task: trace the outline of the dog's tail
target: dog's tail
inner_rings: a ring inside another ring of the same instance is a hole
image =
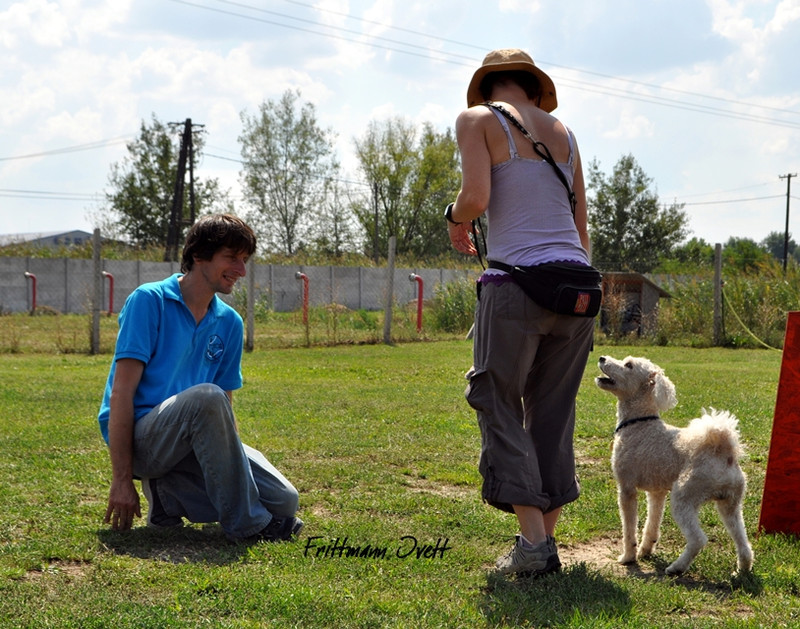
[[[736,464],[743,453],[739,440],[738,419],[728,411],[719,411],[712,408],[708,411],[702,408],[702,416],[691,421],[688,428],[690,432],[692,440],[696,440],[698,450],[711,451],[718,457],[726,458],[729,465]]]

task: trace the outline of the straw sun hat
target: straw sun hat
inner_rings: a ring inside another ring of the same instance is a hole
[[[480,91],[480,83],[489,73],[504,71],[523,71],[531,73],[538,78],[542,88],[541,101],[539,107],[547,112],[553,111],[557,106],[556,90],[552,79],[544,72],[535,65],[531,57],[521,49],[500,49],[488,53],[484,59],[483,63],[473,76],[468,88],[467,94],[468,108],[484,101]]]

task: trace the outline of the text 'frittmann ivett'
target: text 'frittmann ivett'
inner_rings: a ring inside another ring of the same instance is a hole
[[[338,537],[331,539],[327,542],[319,542],[324,538],[320,536],[307,537],[303,556],[323,559],[328,558],[336,559],[352,557],[374,559],[389,559],[395,557],[401,559],[443,559],[446,551],[453,550],[448,544],[450,538],[438,538],[435,544],[421,544],[413,535],[402,536],[396,548],[392,546],[377,546],[370,544],[362,545],[350,544],[348,536],[342,539]]]

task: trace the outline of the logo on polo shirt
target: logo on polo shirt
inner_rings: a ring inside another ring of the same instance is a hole
[[[218,362],[221,358],[224,352],[224,343],[220,336],[215,334],[210,337],[205,351],[205,356],[208,361],[213,362]]]

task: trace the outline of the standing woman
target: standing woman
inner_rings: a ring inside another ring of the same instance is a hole
[[[557,105],[554,83],[521,49],[491,51],[473,77],[467,92],[468,108],[457,117],[456,132],[462,160],[462,189],[446,213],[450,239],[456,250],[476,256],[469,223],[485,213],[488,221],[487,252],[489,267],[479,279],[479,297],[474,330],[474,364],[468,375],[467,400],[476,411],[482,440],[479,468],[483,478],[482,497],[488,504],[517,516],[520,532],[511,551],[496,562],[498,573],[538,575],[561,569],[553,533],[563,505],[578,499],[580,488],[575,473],[573,442],[576,396],[593,342],[594,318],[557,314],[532,301],[506,271],[509,266],[532,266],[553,262],[591,266],[584,181],[576,141],[570,130],[550,113]],[[530,140],[497,109],[480,105],[489,100],[511,113],[537,141],[545,145],[574,191],[574,211],[564,183],[551,165],[537,154]]]

